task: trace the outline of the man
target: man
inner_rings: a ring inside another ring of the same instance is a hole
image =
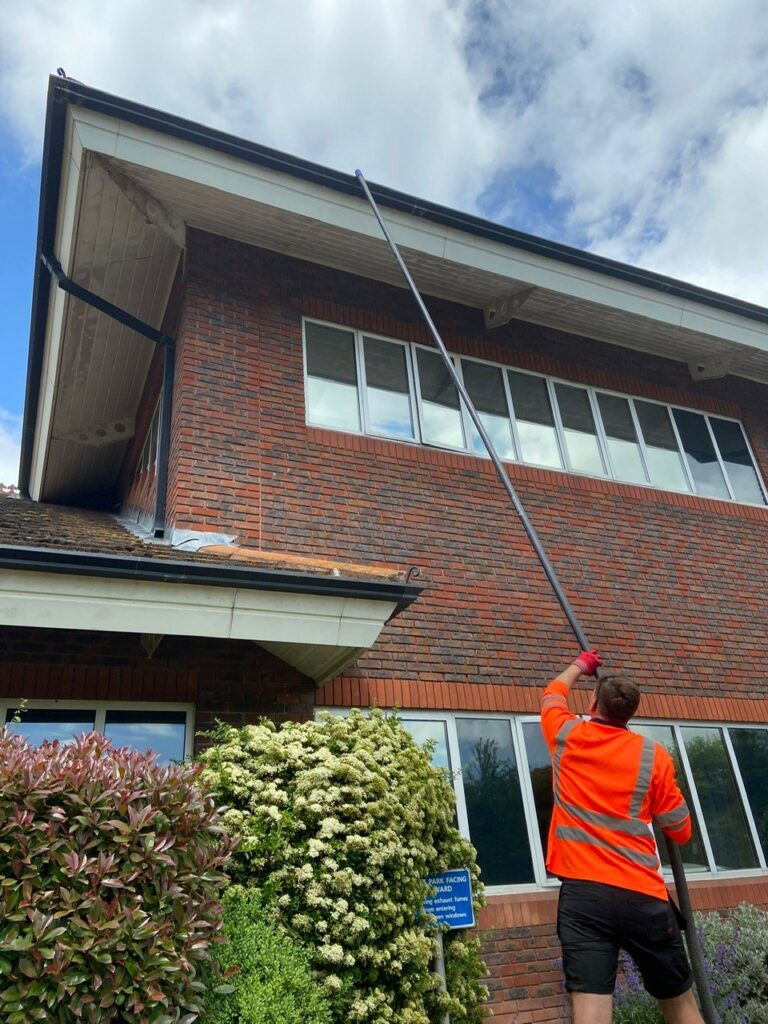
[[[581,675],[594,676],[602,662],[595,651],[585,651],[545,689],[542,701],[541,727],[553,759],[554,808],[549,834],[547,868],[562,881],[558,911],[558,934],[562,946],[566,989],[571,993],[574,1024],[610,1024],[619,948],[625,949],[636,962],[648,992],[656,998],[669,1024],[704,1024],[691,989],[692,977],[680,932],[662,877],[651,823],[654,819],[669,837],[682,845],[691,837],[690,814],[675,779],[673,762],[664,747],[629,730],[627,724],[639,705],[640,693],[636,683],[622,675],[600,677],[593,692],[588,720],[578,718],[568,707],[568,691]]]

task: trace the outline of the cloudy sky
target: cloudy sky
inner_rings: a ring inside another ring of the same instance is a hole
[[[3,372],[0,377],[0,482],[15,480],[24,387],[47,75],[63,66],[69,77],[350,173],[359,165],[369,179],[554,239],[768,306],[768,189],[768,5],[762,0],[249,0],[67,0],[27,0],[4,5],[0,25],[0,78],[4,100],[0,117],[0,287]]]

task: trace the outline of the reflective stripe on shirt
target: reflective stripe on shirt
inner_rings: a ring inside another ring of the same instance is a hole
[[[657,870],[660,865],[658,857],[607,842],[592,835],[583,829],[571,826],[559,825],[556,829],[555,834],[558,839],[584,843],[591,846],[603,848],[619,854],[634,863]]]
[[[673,830],[684,823],[690,814],[687,804],[684,802],[676,808],[668,812],[656,816],[655,820],[662,828],[671,829]]]

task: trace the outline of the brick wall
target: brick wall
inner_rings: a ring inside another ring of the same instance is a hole
[[[217,719],[239,725],[257,722],[264,715],[276,721],[304,720],[313,716],[314,683],[251,642],[165,637],[149,659],[135,634],[97,633],[5,627],[0,633],[0,697],[52,700],[112,700],[146,702],[166,701],[196,704],[195,729],[207,729]],[[196,750],[206,741],[196,737]]]
[[[228,531],[253,547],[420,568],[427,591],[418,603],[387,626],[375,648],[342,678],[353,684],[393,682],[414,693],[420,684],[536,686],[574,651],[573,640],[521,528],[486,459],[306,427],[305,423],[301,334],[302,313],[420,343],[428,340],[407,292],[192,231],[179,339],[169,510],[177,526]],[[657,651],[652,690],[659,694],[767,698],[765,621],[768,617],[768,511],[515,465],[509,471],[587,631],[614,664],[642,672],[650,649]],[[485,332],[479,312],[440,301],[429,302],[450,349],[619,391],[741,417],[759,461],[768,468],[767,388],[735,379],[693,383],[684,365],[518,322]]]

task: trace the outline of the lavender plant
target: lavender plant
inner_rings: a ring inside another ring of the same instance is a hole
[[[708,984],[723,1024],[768,1024],[768,912],[744,903],[728,916],[714,912],[706,915],[696,915],[696,925],[704,953],[705,967]],[[616,988],[614,1021],[620,1024],[663,1024],[663,1017],[656,1002],[645,991],[637,968],[629,957],[623,956]]]

